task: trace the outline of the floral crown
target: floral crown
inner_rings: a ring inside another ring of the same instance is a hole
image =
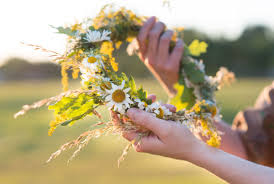
[[[175,114],[158,102],[153,102],[147,98],[147,92],[141,87],[137,88],[133,76],[128,77],[123,73],[118,75],[118,64],[112,54],[114,50],[119,49],[122,43],[129,42],[128,49],[129,54],[137,52],[135,39],[146,17],[137,16],[132,11],[122,8],[116,11],[108,7],[104,7],[97,17],[66,27],[56,27],[58,33],[67,35],[67,48],[65,54],[60,54],[35,45],[29,45],[51,54],[53,61],[61,65],[62,81],[64,92],[56,96],[36,102],[31,105],[24,105],[21,111],[15,114],[15,118],[20,115],[25,114],[28,110],[47,106],[49,110],[54,110],[55,120],[51,121],[48,133],[51,136],[57,127],[71,125],[87,116],[96,115],[101,121],[101,115],[95,110],[99,107],[105,105],[112,111],[116,112],[121,121],[118,125],[112,122],[102,122],[93,124],[92,129],[82,134],[76,139],[61,146],[59,150],[52,154],[47,163],[55,158],[63,151],[77,146],[77,148],[70,160],[92,139],[108,133],[120,133],[124,131],[137,131],[143,129],[132,122],[126,116],[126,111],[130,108],[134,107],[151,113],[158,118],[166,120],[172,120],[178,123],[186,125],[193,133],[200,133],[208,138],[207,143],[212,146],[216,147],[220,145],[220,137],[219,133],[213,124],[213,121],[219,118],[219,110],[217,106],[214,93],[227,81],[231,81],[234,77],[233,73],[222,67],[217,73],[215,77],[206,75],[203,62],[193,58],[197,58],[201,54],[206,53],[207,43],[195,40],[188,46],[185,45],[182,59],[180,65],[179,81],[175,86],[178,94],[169,101],[179,109]],[[68,71],[72,69],[72,77],[76,80],[80,71],[81,84],[81,88],[73,90],[68,90]],[[170,51],[175,47],[176,35],[181,34],[182,29],[176,29],[175,33],[170,45]],[[123,160],[127,152],[133,143],[130,143],[125,149],[119,161]],[[139,139],[134,141],[139,141],[142,136],[148,135],[149,130],[141,131]]]

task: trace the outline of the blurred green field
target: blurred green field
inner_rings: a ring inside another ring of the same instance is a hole
[[[117,136],[111,136],[102,138],[92,141],[78,156],[74,161],[67,166],[66,162],[72,152],[70,151],[62,155],[51,163],[46,166],[44,163],[51,153],[55,151],[60,145],[76,137],[82,132],[88,130],[91,124],[95,119],[89,118],[71,127],[59,127],[53,136],[49,137],[47,135],[48,122],[53,118],[52,112],[47,111],[46,108],[33,111],[26,115],[15,120],[13,118],[13,114],[20,109],[22,105],[57,94],[61,91],[60,81],[28,81],[24,82],[0,83],[0,183],[7,184],[65,184],[86,183],[103,184],[107,183],[122,184],[135,184],[139,183],[146,184],[161,184],[170,183],[177,184],[182,183],[186,184],[195,183],[211,184],[218,183],[226,183],[212,174],[187,162],[138,153],[131,151],[119,169],[117,167],[117,160],[127,142]],[[237,111],[253,104],[259,92],[263,87],[272,81],[268,79],[239,79],[233,85],[225,88],[217,94],[218,101],[222,107],[224,118],[227,122],[231,122]],[[156,81],[152,80],[137,81],[137,84],[141,84],[151,93],[157,94],[158,98],[165,102],[168,98]],[[106,111],[102,110],[105,119],[109,118]],[[74,82],[73,87],[79,84]]]

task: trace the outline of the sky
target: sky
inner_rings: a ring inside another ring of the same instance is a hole
[[[72,0],[2,0],[0,3],[0,22],[1,26],[0,33],[0,64],[7,59],[11,57],[20,57],[32,61],[41,61],[49,59],[46,54],[34,50],[21,44],[22,42],[40,45],[48,49],[60,52],[64,51],[65,47],[65,36],[53,33],[56,31],[48,25],[60,26],[69,25],[88,17],[94,17],[100,10],[102,6],[108,3],[114,3],[120,6],[125,6],[140,15],[152,16],[156,16],[169,27],[176,26],[183,26],[186,28],[195,28],[208,34],[215,37],[224,36],[232,39],[238,37],[247,25],[258,24],[264,24],[274,29],[274,12],[273,14],[274,1],[270,0],[175,0]],[[168,1],[169,3],[163,6],[163,1]]]

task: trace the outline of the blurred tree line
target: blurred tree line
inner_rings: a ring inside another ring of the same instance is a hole
[[[263,25],[248,26],[237,39],[231,40],[224,38],[214,38],[196,30],[190,29],[184,31],[183,38],[186,44],[190,44],[192,40],[197,39],[205,41],[208,43],[208,53],[202,56],[202,58],[206,64],[206,71],[213,76],[220,66],[225,66],[237,74],[235,75],[246,77],[250,76],[255,77],[262,76],[260,77],[274,76],[274,31]],[[60,67],[50,62],[42,63],[31,63],[19,58],[10,58],[0,69],[0,80],[42,79],[47,79],[60,77]],[[137,56],[133,56],[129,57],[126,52],[126,45],[122,45],[121,49],[114,54],[114,55],[119,63],[120,71],[140,78],[152,76],[146,68],[139,60]]]

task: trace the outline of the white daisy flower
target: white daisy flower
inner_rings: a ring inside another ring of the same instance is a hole
[[[98,70],[104,66],[103,61],[102,63],[102,59],[100,55],[94,55],[90,54],[88,57],[84,58],[80,67],[80,72],[83,74],[92,74],[96,75],[95,74]]]
[[[170,110],[164,106],[159,104],[160,103],[155,102],[153,103],[152,104],[147,106],[146,109],[147,112],[150,112],[156,114],[156,115],[158,118],[162,118],[166,115],[172,115],[172,112],[168,111]]]
[[[98,67],[100,67],[99,61],[98,63],[97,61],[97,57],[92,56],[88,56],[90,57],[85,58],[82,63],[83,66],[88,69],[92,71],[97,71]],[[90,58],[96,58],[96,61],[90,62]]]
[[[158,109],[160,108],[160,104],[159,104],[156,102],[155,102],[151,104],[146,107],[146,111],[149,112],[156,112],[154,113],[159,114],[159,110]]]
[[[86,41],[91,42],[98,42],[102,41],[107,40],[109,41],[110,39],[109,35],[111,32],[107,30],[103,30],[102,34],[100,31],[94,30],[95,31],[88,30],[86,34],[86,38],[84,38]]]
[[[194,62],[199,70],[203,72],[205,72],[205,65],[204,65],[202,60],[198,61],[199,60],[194,60]]]
[[[139,99],[137,99],[133,100],[137,103],[139,109],[144,110],[145,108],[145,102],[143,102]]]
[[[110,90],[106,90],[107,94],[108,94],[105,99],[108,107],[113,108],[113,110],[118,112],[122,114],[124,114],[126,109],[130,108],[130,104],[132,104],[133,103],[130,98],[130,96],[131,95],[127,94],[130,90],[130,88],[128,88],[124,89],[125,82],[124,80],[120,86],[114,85],[116,84],[111,83],[112,89]]]
[[[161,108],[164,112],[164,115],[172,115],[172,113],[169,109],[164,106],[161,106]]]

